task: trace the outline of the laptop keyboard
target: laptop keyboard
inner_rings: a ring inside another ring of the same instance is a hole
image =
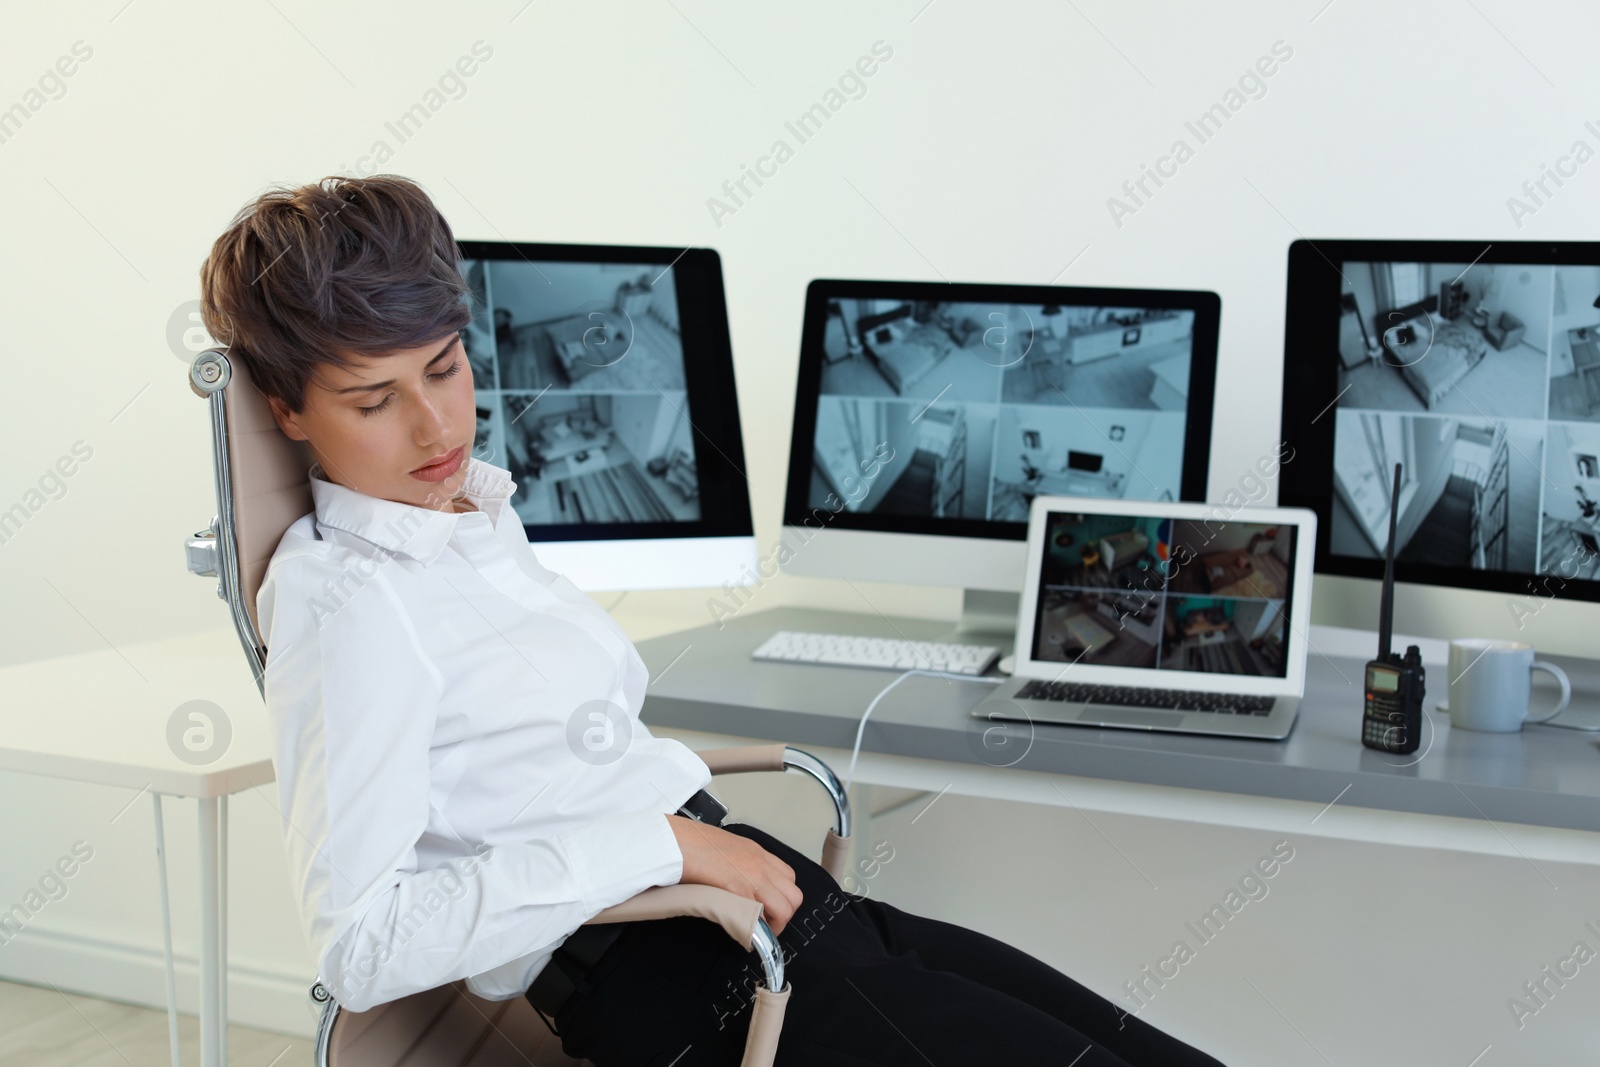
[[[1016,693],[1015,698],[1080,703],[1092,703],[1193,712],[1264,716],[1270,714],[1275,701],[1273,696],[1246,695],[1150,688],[1030,680]]]

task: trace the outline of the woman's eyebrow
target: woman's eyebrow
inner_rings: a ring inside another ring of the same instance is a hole
[[[366,392],[389,387],[395,383],[394,379],[367,385],[346,387],[330,391],[337,395]],[[450,341],[433,357],[429,361],[426,367],[431,367],[451,351],[457,342],[458,337]]]

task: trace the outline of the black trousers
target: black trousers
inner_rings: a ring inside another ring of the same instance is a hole
[[[793,867],[805,901],[779,937],[791,986],[775,1067],[961,1067],[996,1064],[1018,1067],[1222,1067],[1219,1061],[1152,1027],[1032,956],[989,936],[845,892],[822,866],[752,825],[730,822],[722,828],[755,841]],[[630,924],[589,973],[590,992],[573,994],[553,1019],[565,1052],[604,1067],[738,1067],[745,1042],[760,965],[717,926],[694,916]]]

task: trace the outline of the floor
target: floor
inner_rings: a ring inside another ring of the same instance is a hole
[[[1536,561],[1538,528],[1534,518],[1540,512],[1540,490],[1555,491],[1545,486],[1541,463],[1544,454],[1536,448],[1529,449],[1525,443],[1513,436],[1511,443],[1509,478],[1508,550],[1507,565],[1510,570],[1526,573],[1531,571]]]
[[[1591,398],[1600,388],[1594,369],[1582,378],[1575,373],[1553,377],[1550,382],[1550,397],[1549,418],[1562,419],[1589,421],[1600,418],[1600,410]]]
[[[995,403],[999,395],[1001,370],[983,358],[981,341],[975,340],[965,348],[957,348],[911,383],[903,394],[898,394],[871,357],[864,353],[824,365],[820,393],[827,395],[918,398],[928,400],[938,397],[946,402]]]
[[[919,448],[914,454],[910,463],[895,481],[874,510],[880,514],[931,516],[933,511],[933,490],[935,474],[939,458],[935,453]]]
[[[1484,358],[1428,410],[1399,370],[1379,361],[1341,372],[1340,407],[1462,416],[1544,418],[1548,374],[1548,355],[1524,343],[1506,351],[1488,350]]]
[[[1155,646],[1141,640],[1132,633],[1118,627],[1116,621],[1094,612],[1083,611],[1077,604],[1069,604],[1064,609],[1047,610],[1041,622],[1040,647],[1053,651],[1042,658],[1075,662],[1082,656],[1083,660],[1099,666],[1154,667],[1156,657]],[[1112,636],[1112,640],[1084,656],[1067,628],[1068,621],[1077,616],[1086,616]],[[1067,649],[1064,657],[1059,655],[1062,649]],[[1052,642],[1052,634],[1060,639]]]
[[[166,1012],[23,984],[0,982],[0,1063],[10,1067],[169,1067],[171,1062]],[[230,1067],[306,1067],[313,1062],[313,1044],[309,1040],[238,1026],[230,1026],[228,1045]],[[181,1013],[178,1019],[182,1063],[192,1065],[199,1062],[198,1019]]]
[[[570,380],[544,339],[543,324],[526,324],[514,328],[515,348],[513,352],[499,354],[502,389],[538,391],[548,387],[584,392],[645,391],[682,392],[685,388],[684,365],[681,340],[678,335],[652,317],[642,316],[633,320],[636,333],[633,345],[623,357],[584,374],[574,382]],[[597,356],[594,361],[601,364],[608,357]]]
[[[1063,583],[1076,588],[1095,589],[1124,589],[1136,592],[1155,592],[1164,588],[1164,582],[1156,571],[1152,569],[1156,561],[1153,556],[1146,553],[1139,557],[1133,557],[1127,565],[1121,565],[1109,572],[1102,563],[1091,566],[1078,565],[1067,570]],[[1142,569],[1139,565],[1141,559],[1147,566]]]
[[[1027,522],[1032,497],[1027,495],[1019,484],[996,478],[990,486],[992,498],[989,517],[992,522]]]
[[[1006,403],[1072,403],[1084,407],[1153,410],[1160,406],[1150,397],[1156,378],[1151,365],[1173,356],[1190,352],[1191,340],[1183,339],[1134,352],[1124,353],[1080,364],[1067,364],[1058,369],[1059,380],[1049,384],[1046,373],[1036,373],[1027,360],[1006,369],[1003,398]]]
[[[1447,566],[1471,567],[1471,514],[1474,484],[1467,479],[1452,475],[1443,493],[1397,557],[1401,561]],[[1532,566],[1536,555],[1534,515],[1538,508],[1538,475],[1532,461],[1513,451],[1511,458],[1507,536],[1507,570],[1525,574]]]
[[[1542,517],[1542,555],[1538,573],[1593,580],[1600,572],[1600,561],[1575,538],[1579,534],[1587,534],[1600,540],[1597,531],[1582,524],[1556,518],[1547,514]]]
[[[507,459],[506,464],[518,483],[511,505],[526,523],[539,524],[601,522],[692,521],[700,516],[699,501],[694,498],[687,499],[662,475],[650,474],[613,435],[610,444],[591,452],[580,473],[572,473],[569,456],[545,467],[536,478],[528,473],[521,463]],[[581,518],[572,503],[572,489],[583,490],[583,499],[598,501],[598,508],[590,507]],[[621,497],[607,488],[607,483],[621,486]]]
[[[606,522],[689,521],[699,517],[698,500],[687,499],[663,477],[647,473],[619,443],[611,445],[603,462],[576,475],[565,473],[565,461],[533,478],[518,470],[512,472],[519,477],[517,493],[513,497],[512,504],[524,522],[536,524]],[[585,504],[582,514],[573,499],[573,490],[580,490]],[[613,492],[608,486],[621,487]]]
[[[1208,645],[1193,638],[1185,638],[1164,649],[1161,661],[1161,669],[1202,671],[1243,675],[1262,675],[1270,673],[1261,659],[1249,649],[1247,643],[1234,636],[1224,641]],[[1199,653],[1195,659],[1190,658],[1191,649]]]
[[[693,499],[687,501],[661,477],[646,474],[634,461],[625,459],[582,474],[552,478],[557,503],[564,506],[551,521],[580,522],[657,522],[684,521],[698,517],[698,505]],[[613,447],[617,453],[626,454],[621,445]]]
[[[1257,554],[1248,553],[1252,569],[1250,573],[1225,585],[1213,588],[1204,570],[1206,557],[1212,553],[1203,553],[1189,565],[1179,566],[1167,586],[1171,592],[1205,595],[1276,599],[1284,596],[1288,586],[1288,569],[1281,559],[1269,552]]]
[[[1435,565],[1465,567],[1471,565],[1471,515],[1474,485],[1470,480],[1452,474],[1444,491],[1397,558],[1401,561]]]

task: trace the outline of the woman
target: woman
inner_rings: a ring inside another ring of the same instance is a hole
[[[321,978],[354,1011],[460,979],[487,998],[528,997],[560,1034],[567,1052],[603,1066],[737,1064],[749,1022],[748,955],[712,924],[693,918],[581,928],[588,917],[653,885],[708,883],[758,901],[785,948],[791,982],[779,1064],[1216,1064],[1026,954],[987,936],[848,894],[818,865],[750,824],[720,822],[704,762],[678,741],[653,736],[638,719],[648,672],[622,630],[587,595],[537,561],[509,499],[515,486],[508,472],[471,455],[476,424],[472,371],[459,336],[473,314],[451,229],[419,186],[380,175],[271,191],[245,207],[215,244],[201,271],[205,325],[251,373],[285,435],[309,443],[315,511],[292,524],[272,557],[256,604],[269,652],[264,681],[290,866]]]

